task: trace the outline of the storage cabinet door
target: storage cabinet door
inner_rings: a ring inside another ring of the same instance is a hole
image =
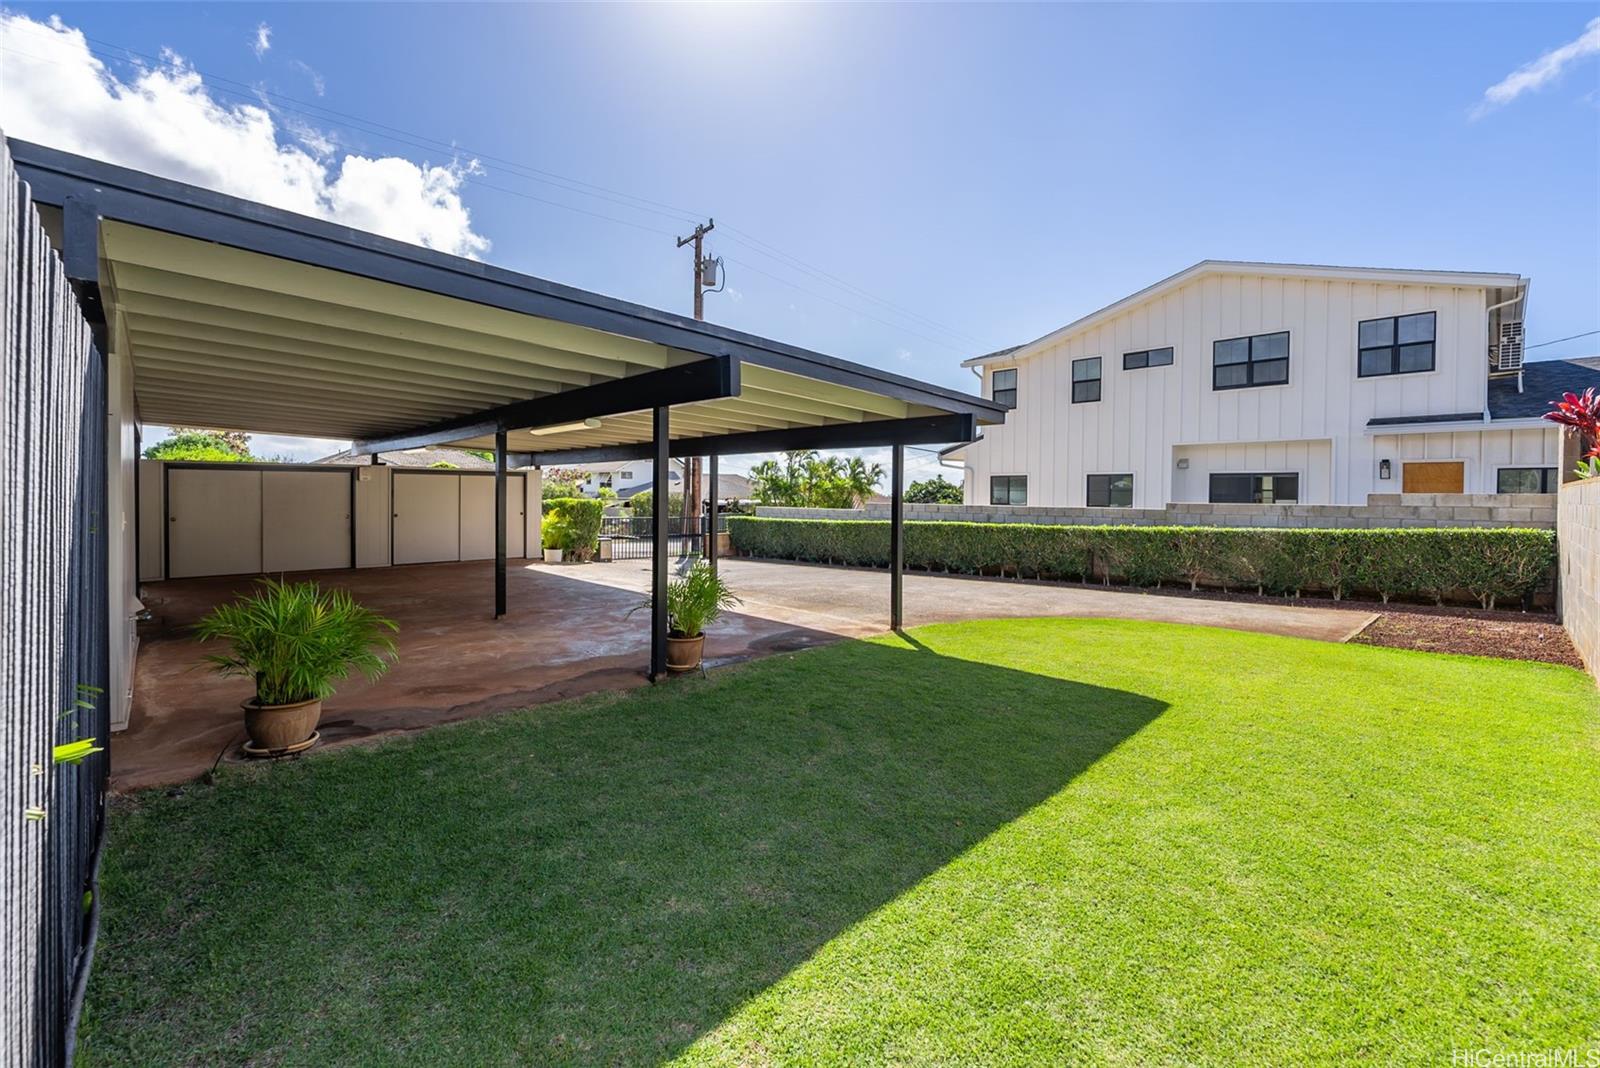
[[[393,474],[392,499],[393,561],[395,565],[461,560],[460,531],[460,494],[461,476],[452,474],[397,473]]]
[[[352,567],[351,472],[342,469],[323,471],[262,471],[262,566],[267,573]]]
[[[258,573],[262,571],[262,492],[261,471],[252,469],[195,469],[172,467],[166,471],[167,489],[168,577],[175,578]]]
[[[460,477],[461,487],[460,540],[462,560],[492,559],[494,555],[494,479],[488,476],[464,475]],[[507,556],[514,559],[524,557],[525,526],[524,522],[525,498],[523,475],[507,475]]]

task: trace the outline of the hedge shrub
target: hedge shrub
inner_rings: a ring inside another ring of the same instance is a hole
[[[1113,582],[1144,586],[1178,583],[1298,596],[1313,589],[1340,599],[1358,592],[1388,600],[1393,597],[1427,598],[1437,603],[1468,594],[1487,609],[1504,600],[1522,600],[1549,586],[1555,562],[1555,536],[1548,530],[1496,528],[1382,529],[1310,529],[1044,525],[917,521],[905,526],[905,557],[908,568],[943,572]],[[880,520],[810,520],[728,516],[727,523],[734,549],[743,555],[857,566],[888,567],[888,524]]]
[[[543,499],[541,509],[543,518],[542,539],[546,547],[557,548],[579,560],[589,560],[597,550],[605,503],[600,499],[570,498]]]

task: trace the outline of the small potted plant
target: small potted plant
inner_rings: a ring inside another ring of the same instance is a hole
[[[714,622],[723,612],[741,603],[717,573],[703,561],[699,561],[682,577],[669,582],[667,592],[668,638],[667,667],[670,672],[685,672],[697,669],[702,664],[705,627]]]
[[[397,654],[390,632],[398,631],[397,624],[357,604],[346,590],[323,591],[315,582],[288,584],[264,577],[258,591],[214,609],[194,627],[201,642],[220,640],[231,644],[231,652],[206,656],[219,674],[253,679],[256,694],[243,705],[251,755],[278,755],[307,748],[316,741],[322,701],[334,692],[333,684],[355,670],[374,680],[384,673]]]

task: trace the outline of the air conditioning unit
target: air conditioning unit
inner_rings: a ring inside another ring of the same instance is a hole
[[[1523,366],[1524,346],[1524,323],[1520,320],[1508,320],[1501,322],[1496,364],[1497,370],[1504,372],[1521,370]]]

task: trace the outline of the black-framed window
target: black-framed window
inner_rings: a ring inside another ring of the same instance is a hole
[[[1087,486],[1086,501],[1088,507],[1133,507],[1133,474],[1129,474],[1092,474],[1087,476]]]
[[[1213,387],[1217,390],[1284,384],[1289,382],[1289,331],[1214,341]]]
[[[994,370],[991,376],[991,398],[994,402],[1004,405],[1009,408],[1015,408],[1017,397],[1017,368]]]
[[[1435,364],[1436,313],[1430,311],[1363,321],[1358,324],[1358,377],[1371,377],[1432,371]]]
[[[1209,497],[1210,503],[1294,503],[1298,501],[1298,485],[1299,477],[1297,473],[1214,473],[1210,475]]]
[[[990,503],[996,505],[1026,505],[1027,487],[1027,477],[1019,475],[991,476],[991,492]]]
[[[1072,403],[1095,402],[1101,400],[1101,357],[1072,360]]]
[[[1560,480],[1556,467],[1503,467],[1498,470],[1497,483],[1497,493],[1556,493],[1560,486]]]
[[[1123,370],[1142,369],[1150,367],[1167,366],[1173,363],[1174,348],[1169,347],[1123,353]]]

